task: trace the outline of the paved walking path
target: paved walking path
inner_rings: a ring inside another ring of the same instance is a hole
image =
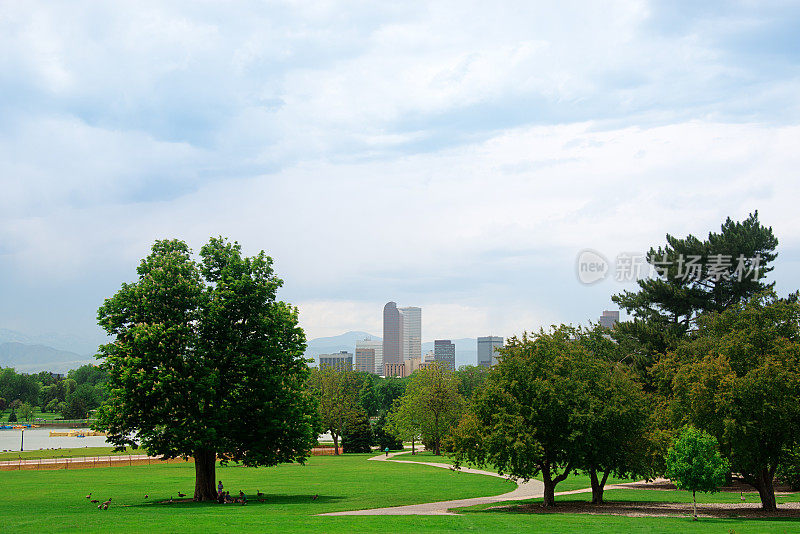
[[[543,483],[537,480],[530,480],[526,482],[520,482],[515,490],[501,495],[454,500],[384,508],[328,513],[319,515],[455,515],[448,509],[512,500],[523,500],[543,496]],[[506,479],[509,477],[488,471],[461,467],[460,472],[487,475]],[[441,463],[393,460],[399,463],[419,464],[442,468],[451,469],[452,465]],[[397,455],[405,454],[411,451],[400,451],[402,452],[391,453],[387,456],[382,455],[370,458],[368,460],[380,461],[392,460]]]
[[[543,497],[544,485],[541,481],[532,479],[527,482],[517,482],[518,486],[515,490],[501,495],[471,498],[383,508],[326,513],[321,515],[339,516],[344,515],[459,515],[450,511],[450,509],[499,502],[524,500]],[[380,461],[391,460],[398,463],[419,464],[442,468],[451,469],[453,465],[442,463],[394,460],[395,456],[406,454],[412,451],[401,451],[385,455],[375,456],[367,460]],[[461,467],[461,472],[485,475],[508,479],[510,477],[487,471]],[[557,496],[592,492],[591,488],[580,489],[554,493]],[[639,483],[638,482],[607,485],[605,489],[615,489]]]

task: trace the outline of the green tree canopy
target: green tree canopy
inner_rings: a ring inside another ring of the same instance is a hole
[[[674,481],[679,489],[692,491],[693,497],[693,516],[697,520],[696,499],[696,492],[715,492],[725,481],[726,474],[731,466],[720,454],[717,441],[711,434],[687,425],[681,432],[666,456],[666,476]]]
[[[473,402],[471,411],[465,416],[452,436],[456,464],[493,465],[498,471],[525,480],[540,474],[544,483],[544,506],[555,506],[554,488],[585,461],[586,413],[591,411],[593,383],[606,367],[604,362],[591,356],[585,347],[576,341],[576,330],[562,325],[548,332],[510,338],[500,352],[502,356]]]
[[[339,455],[339,439],[348,426],[364,413],[360,403],[360,395],[362,384],[359,374],[355,371],[338,369],[333,366],[325,365],[311,370],[310,388],[312,393],[317,400],[320,421],[323,429],[330,432],[334,442],[335,454]]]
[[[396,404],[389,418],[392,427],[400,439],[419,435],[427,448],[432,450],[437,455],[441,454],[441,443],[452,427],[458,423],[464,411],[464,401],[458,391],[459,381],[454,372],[435,362],[413,373],[405,392]]]
[[[466,399],[471,399],[476,392],[483,386],[489,374],[489,368],[484,366],[479,366],[465,365],[460,367],[455,373],[459,380],[459,393]]]
[[[697,337],[660,359],[653,373],[672,387],[671,409],[674,425],[691,424],[712,434],[720,443],[722,452],[729,458],[734,472],[739,473],[745,482],[754,486],[759,492],[764,509],[772,510],[776,508],[773,484],[774,475],[786,457],[786,452],[800,443],[800,313],[800,304],[776,298],[773,293],[755,296],[748,302],[735,305],[720,313],[709,314],[700,319]]]
[[[637,340],[647,355],[653,355],[674,347],[694,327],[697,317],[706,312],[719,312],[773,286],[763,280],[774,268],[770,265],[777,255],[775,251],[778,242],[771,229],[760,224],[757,211],[740,223],[727,218],[719,233],[710,233],[705,241],[691,235],[681,239],[667,234],[667,245],[649,249],[647,260],[658,273],[657,277],[638,280],[639,290],[635,292],[627,291],[613,296],[612,300],[634,317],[633,321],[618,323],[615,335],[620,338],[628,336]],[[643,366],[653,362],[644,360]]]
[[[243,257],[240,244],[213,237],[200,251],[200,263],[194,261],[186,244],[178,240],[158,240],[137,269],[138,280],[125,284],[99,308],[99,324],[115,340],[101,347],[102,366],[108,371],[109,400],[99,409],[99,427],[107,429],[109,441],[118,446],[143,445],[150,453],[169,457],[194,456],[196,472],[195,500],[216,499],[215,462],[217,458],[255,466],[305,460],[316,440],[318,427],[314,402],[307,390],[308,369],[304,360],[305,336],[298,324],[297,309],[275,298],[282,281],[273,274],[272,261],[263,251],[252,257]]]

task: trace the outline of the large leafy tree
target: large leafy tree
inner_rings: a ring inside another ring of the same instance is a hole
[[[462,420],[452,437],[456,464],[493,465],[501,473],[525,480],[540,475],[544,483],[544,506],[555,506],[555,486],[580,467],[586,458],[587,413],[591,411],[593,382],[607,369],[605,362],[591,356],[582,344],[575,342],[576,333],[573,328],[562,326],[551,331],[511,338],[500,351],[503,356],[472,403],[472,408]]]
[[[318,426],[314,402],[307,390],[308,371],[304,358],[305,336],[298,324],[297,309],[275,298],[282,281],[273,274],[272,260],[262,252],[252,257],[244,257],[238,244],[214,237],[200,250],[200,263],[193,260],[187,244],[178,240],[158,240],[137,268],[138,280],[125,284],[99,308],[98,322],[115,341],[102,346],[100,357],[108,374],[109,399],[99,410],[99,427],[107,429],[109,441],[118,446],[144,446],[149,452],[169,458],[194,456],[196,475],[194,500],[216,499],[215,482],[216,459],[236,461],[251,466],[269,466],[291,461],[304,462],[316,440]]]
[[[343,434],[348,426],[354,423],[362,416],[364,411],[360,403],[360,395],[362,384],[359,374],[355,371],[338,369],[334,366],[324,365],[317,369],[312,369],[310,383],[311,391],[317,400],[320,420],[323,428],[330,433],[334,442],[335,455],[339,455],[339,439]]]
[[[589,474],[592,491],[592,503],[602,504],[605,485],[610,473],[620,477],[638,476],[650,474],[647,455],[650,445],[647,440],[649,421],[649,408],[648,401],[640,386],[623,366],[601,363],[592,369],[597,373],[590,381],[587,408],[584,413],[582,447],[584,452],[578,466]]]
[[[627,337],[637,341],[641,351],[642,367],[652,363],[652,355],[675,347],[688,332],[694,329],[697,317],[706,312],[719,312],[773,286],[763,281],[773,268],[770,264],[777,256],[776,249],[778,242],[771,229],[760,224],[757,210],[742,222],[736,222],[728,218],[717,233],[712,232],[703,240],[692,235],[680,238],[667,234],[666,245],[650,248],[646,258],[659,276],[638,280],[639,291],[626,291],[611,297],[613,301],[633,316],[633,320],[617,324],[615,336],[620,339]]]
[[[734,473],[738,473],[744,481],[758,489],[763,509],[772,510],[776,508],[773,480],[782,463],[787,461],[786,451],[800,444],[800,304],[778,299],[772,294],[764,294],[720,312],[700,318],[697,336],[660,360],[654,369],[655,374],[672,386],[673,397],[671,403],[674,425],[691,424],[710,433],[719,441],[721,450],[729,459]]]
[[[426,447],[432,450],[435,455],[440,455],[442,442],[452,427],[458,423],[464,411],[464,401],[458,390],[460,382],[454,372],[437,363],[435,363],[413,373],[405,393],[398,401],[389,416],[389,420],[398,436],[402,438],[419,435]]]

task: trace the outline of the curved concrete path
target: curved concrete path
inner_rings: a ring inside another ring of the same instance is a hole
[[[328,513],[319,515],[337,516],[342,515],[458,515],[449,511],[449,509],[505,501],[530,499],[543,496],[544,484],[540,481],[531,479],[527,482],[520,482],[515,490],[501,495],[454,500],[383,508]],[[461,467],[460,472],[479,474],[508,479],[510,477],[487,471]],[[419,464],[442,468],[451,469],[452,465],[441,463],[393,460],[399,463]],[[368,459],[374,461],[384,461],[393,459],[397,455],[405,454],[412,451],[401,451],[387,455],[381,455]]]

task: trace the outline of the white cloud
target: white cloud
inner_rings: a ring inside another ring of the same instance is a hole
[[[703,12],[702,24],[673,21],[660,28],[664,5],[641,2],[494,5],[426,2],[398,5],[366,3],[197,3],[117,2],[112,5],[4,5],[0,10],[0,70],[0,187],[0,272],[9,283],[34,286],[37,278],[48,280],[48,291],[31,292],[31,299],[59,298],[52,286],[97,287],[97,278],[124,280],[155,238],[180,236],[197,250],[210,235],[229,235],[253,252],[263,248],[275,257],[278,274],[286,279],[285,297],[298,303],[312,336],[370,327],[386,299],[423,305],[435,337],[478,335],[474,330],[511,333],[556,321],[580,321],[608,305],[611,284],[589,290],[576,284],[571,272],[576,251],[590,246],[610,256],[660,243],[666,231],[679,235],[715,231],[727,215],[741,219],[756,207],[794,258],[800,240],[796,173],[800,141],[797,60],[789,50],[777,57],[766,47],[745,58],[729,41],[743,33],[785,23],[780,14],[737,7],[735,16]],[[15,314],[14,302],[1,302],[0,325]]]

